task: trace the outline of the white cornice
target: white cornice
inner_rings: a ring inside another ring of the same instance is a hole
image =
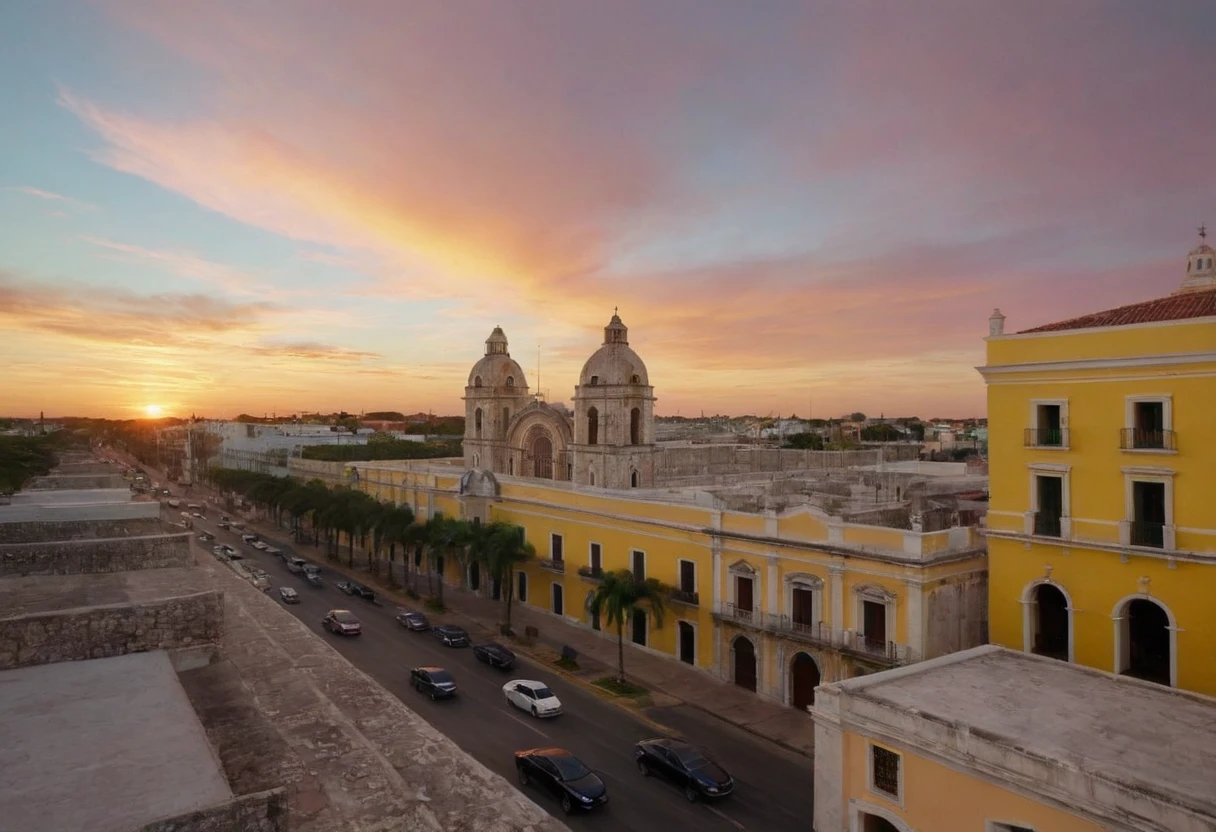
[[[1198,363],[1216,362],[1216,351],[1201,351],[1199,352],[1180,353],[1114,358],[1095,358],[1064,361],[1049,361],[999,365],[985,365],[974,368],[983,376],[1011,374],[1039,371],[1065,371],[1119,369],[1159,366],[1173,366]]]

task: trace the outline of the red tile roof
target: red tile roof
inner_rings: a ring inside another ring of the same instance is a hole
[[[1186,292],[1091,314],[1022,331],[1017,334],[1095,328],[1216,316],[1216,289],[1205,289],[1200,291]]]

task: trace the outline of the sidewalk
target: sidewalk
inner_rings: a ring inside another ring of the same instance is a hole
[[[810,715],[766,699],[674,659],[638,649],[625,642],[625,676],[660,696],[654,697],[657,705],[686,704],[802,755],[813,757],[814,727]],[[522,635],[527,627],[537,628],[536,642],[558,655],[565,645],[577,651],[580,671],[570,675],[586,684],[616,671],[618,649],[615,634],[601,634],[559,618],[547,612],[516,603],[512,606],[512,629]],[[459,617],[490,637],[499,638],[498,626],[502,616],[502,604],[449,584],[444,586],[445,618]],[[356,554],[354,571],[346,568],[344,547],[341,561],[325,560],[324,550],[303,542],[292,545],[302,554],[309,552],[331,572],[354,578],[375,588],[390,603],[421,610],[421,603],[407,600],[403,589],[388,590],[384,576],[372,576],[360,567],[360,555]],[[254,530],[287,539],[289,532],[267,521],[245,521]],[[551,665],[555,655],[540,655],[526,645],[513,640],[511,647]],[[220,495],[206,486],[194,485],[194,494],[206,494],[218,501]],[[424,578],[419,588],[427,586]]]

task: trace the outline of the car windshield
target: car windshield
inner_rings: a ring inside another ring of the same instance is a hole
[[[578,780],[590,774],[590,770],[575,757],[567,755],[549,757],[550,761],[557,769],[561,780],[567,782]]]
[[[444,627],[443,631],[445,635],[454,636],[459,636],[464,635],[464,631],[460,628],[456,627]]]
[[[357,618],[352,613],[344,611],[338,611],[333,614],[334,619],[339,622],[345,624],[349,624],[358,623]]]
[[[551,698],[555,696],[551,690],[542,686],[543,687],[532,688],[536,698],[541,700]]]
[[[710,761],[706,757],[700,750],[692,746],[680,744],[674,744],[668,748],[677,758],[680,762],[690,769],[698,769],[708,765]]]
[[[454,681],[451,674],[444,670],[434,670],[429,672],[431,680],[436,683],[445,683]]]

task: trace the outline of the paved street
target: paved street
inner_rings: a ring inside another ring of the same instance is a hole
[[[211,506],[207,520],[194,520],[196,532],[205,530],[217,535],[217,542],[230,544],[270,574],[275,600],[278,586],[293,586],[303,602],[285,607],[348,658],[489,768],[515,782],[514,750],[554,744],[571,750],[606,780],[611,801],[605,812],[567,820],[572,827],[620,830],[806,830],[811,821],[811,762],[691,708],[654,709],[654,718],[712,752],[739,782],[735,795],[719,805],[689,804],[678,789],[657,779],[643,779],[632,762],[632,742],[656,734],[655,729],[626,711],[558,675],[529,664],[523,657],[513,674],[503,674],[475,661],[470,649],[445,648],[427,633],[407,632],[394,621],[395,606],[377,606],[339,592],[333,584],[340,578],[326,571],[324,588],[314,588],[287,570],[283,562],[241,543],[239,534],[216,529],[217,510]],[[532,678],[546,682],[562,700],[566,712],[555,720],[541,721],[506,706],[500,687],[510,678]],[[410,667],[428,664],[443,666],[455,675],[460,691],[456,700],[433,702],[408,687]],[[350,608],[363,622],[363,636],[348,639],[326,633],[319,624],[330,608]],[[558,817],[561,809],[546,795],[529,789],[530,798]],[[262,536],[268,543],[288,552],[294,551],[288,540]],[[212,544],[195,543],[208,559]],[[315,563],[315,552],[309,548],[299,554]],[[166,518],[180,520],[178,510],[166,509]]]

